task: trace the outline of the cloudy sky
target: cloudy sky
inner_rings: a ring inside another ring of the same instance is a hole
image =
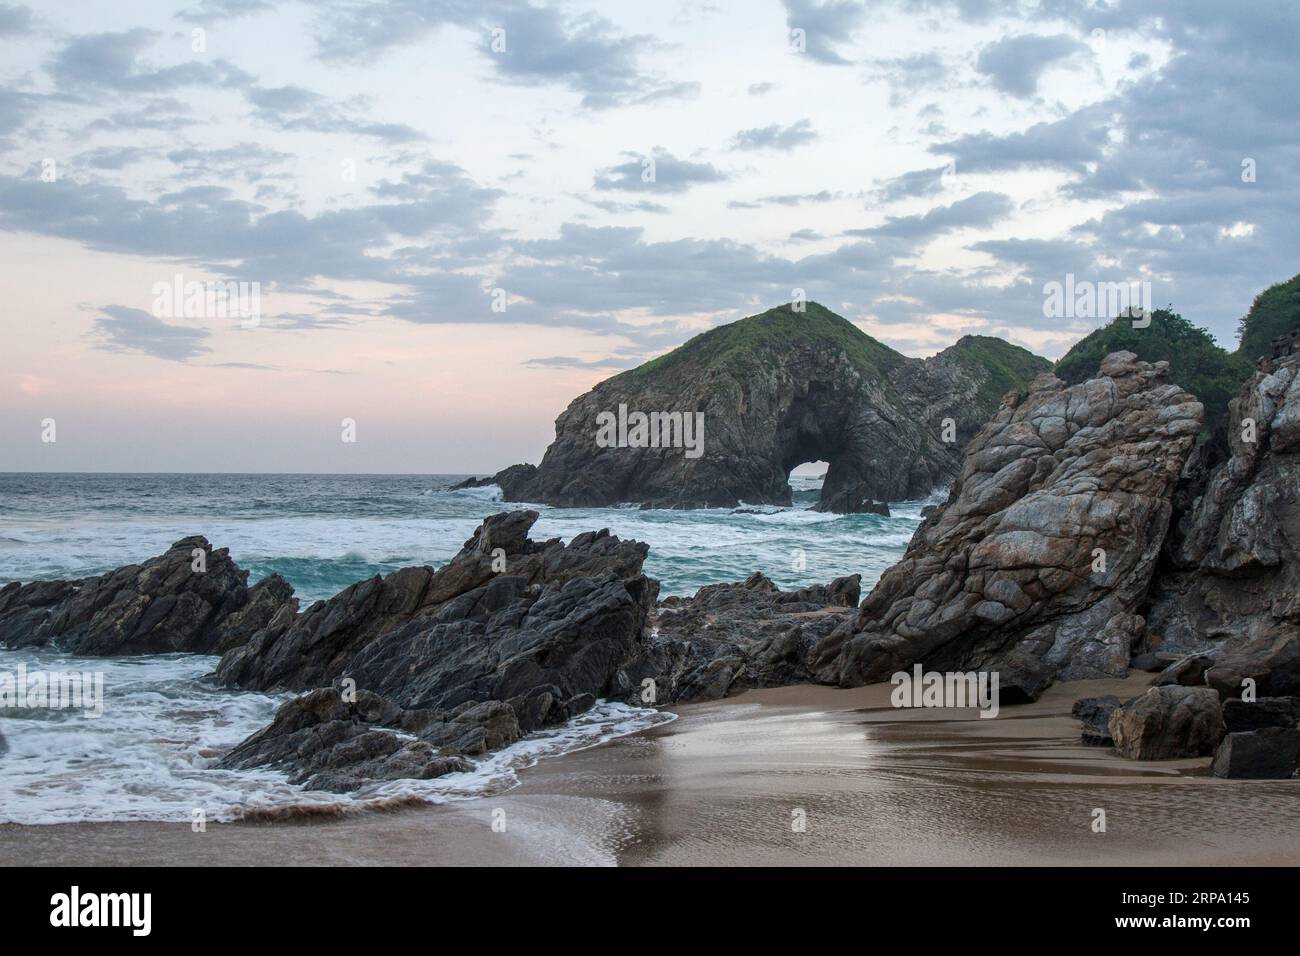
[[[484,472],[542,455],[556,416],[577,393],[708,328],[789,300],[797,288],[908,355],[930,355],[968,332],[996,334],[1053,358],[1102,320],[1044,317],[1044,282],[1149,280],[1157,306],[1169,304],[1234,348],[1236,321],[1261,289],[1300,270],[1300,104],[1295,63],[1300,7],[1273,1],[1085,2],[723,0],[544,4],[517,0],[66,2],[0,6],[0,323],[0,470],[315,471]],[[258,283],[259,321],[161,308],[156,284],[180,280]],[[357,442],[340,441],[342,419],[355,420]],[[43,420],[55,420],[57,441],[42,442]]]

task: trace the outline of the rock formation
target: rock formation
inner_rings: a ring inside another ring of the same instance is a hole
[[[237,568],[226,549],[213,549],[205,537],[195,536],[179,540],[164,554],[138,565],[126,566],[100,576],[71,581],[12,582],[0,589],[0,644],[15,647],[52,645],[75,654],[94,656],[152,654],[182,651],[213,655],[240,646],[282,612],[292,613],[297,605],[287,581],[275,574],[248,588],[248,571]]]
[[[1109,732],[1120,755],[1131,759],[1154,760],[1204,756],[1214,753],[1226,731],[1217,694],[1207,687],[1163,686],[1150,688],[1143,694],[1117,707],[1109,717]]]
[[[819,679],[847,686],[881,680],[918,662],[933,670],[998,670],[1003,702],[1035,698],[1052,679],[1116,677],[1127,673],[1131,648],[1144,631],[1139,614],[1172,513],[1171,495],[1201,424],[1202,408],[1186,391],[1165,382],[1165,365],[1141,363],[1129,352],[1108,356],[1099,377],[1069,388],[1049,374],[1033,380],[1027,396],[1009,395],[995,416],[967,447],[964,465],[946,503],[922,522],[902,560],[883,575],[852,623],[840,627],[813,650],[809,668]]]
[[[1206,475],[1193,475],[1183,497],[1190,503],[1172,530],[1151,595],[1149,648],[1208,655],[1213,661],[1204,678],[1225,696],[1240,695],[1247,677],[1255,682],[1258,695],[1300,696],[1300,354],[1265,363],[1231,404],[1228,434],[1230,457]]]
[[[573,401],[556,421],[556,437],[539,466],[516,465],[481,483],[499,483],[507,501],[534,501],[563,506],[605,506],[634,501],[653,507],[732,507],[739,503],[790,505],[789,474],[802,461],[829,461],[822,494],[827,502],[860,485],[864,497],[880,500],[915,498],[954,478],[960,463],[960,449],[996,409],[1001,395],[1051,367],[1047,361],[998,339],[970,336],[928,360],[910,359],[866,335],[849,322],[811,301],[802,312],[788,305],[705,332],[670,353],[603,382]],[[646,443],[622,422],[637,413],[677,415],[677,419],[655,420]],[[673,425],[691,424],[698,414],[703,430],[698,448],[685,447]],[[599,439],[602,414],[619,417],[618,441],[612,444]]]
[[[668,598],[655,610],[656,582],[640,573],[647,545],[622,541],[604,531],[576,536],[566,547],[557,540],[535,543],[526,536],[538,513],[521,511],[490,516],[454,558],[439,570],[412,568],[353,586],[291,620],[280,619],[223,658],[215,675],[220,682],[256,689],[316,689],[282,706],[273,723],[228,754],[221,764],[230,768],[279,767],[308,787],[343,791],[394,777],[428,778],[466,767],[463,758],[508,745],[531,731],[567,720],[606,697],[638,704],[713,699],[745,687],[781,685],[810,679],[802,663],[809,648],[857,605],[859,576],[836,579],[829,585],[784,592],[760,574],[744,583],[705,587],[693,598]]]

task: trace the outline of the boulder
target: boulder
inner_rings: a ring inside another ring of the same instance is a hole
[[[1294,728],[1269,727],[1253,731],[1230,733],[1224,738],[1215,755],[1211,772],[1215,777],[1252,779],[1289,779],[1295,775],[1300,761],[1300,731]]]
[[[856,615],[819,643],[808,660],[811,673],[821,681],[849,686],[878,681],[920,662],[929,670],[998,670],[1003,700],[1034,699],[1052,680],[1123,677],[1146,628],[1141,609],[1172,513],[1170,499],[1201,423],[1202,407],[1188,392],[1166,382],[1167,363],[1148,364],[1123,351],[1106,357],[1099,377],[1069,388],[1049,374],[1035,378],[1026,397],[1010,394],[994,417],[967,446],[962,468],[945,505],[918,528],[902,560],[885,572]]]
[[[1177,686],[1151,687],[1143,694],[1116,708],[1110,717],[1109,730],[1120,755],[1131,759],[1156,760],[1203,756],[1213,753],[1226,732],[1217,695],[1212,689]]]
[[[204,536],[192,536],[177,541],[168,551],[141,564],[122,567],[103,575],[71,581],[13,582],[0,589],[0,644],[12,647],[52,645],[71,653],[88,656],[111,656],[187,652],[214,655],[242,645],[280,613],[297,609],[290,585],[276,574],[249,588],[248,573],[233,562],[227,549],[214,549]]]
[[[1204,686],[1206,672],[1214,663],[1210,657],[1202,655],[1192,655],[1177,660],[1159,673],[1153,682],[1154,686],[1178,685],[1183,686]]]
[[[287,702],[279,708],[272,723],[228,752],[217,765],[224,769],[271,768],[285,770],[291,783],[303,785],[306,789],[348,793],[372,782],[401,779],[429,779],[446,773],[471,770],[473,765],[453,750],[441,749],[415,737],[414,732],[438,723],[436,715],[407,712],[389,700],[361,690],[350,703],[339,688],[321,688]]]
[[[838,578],[829,583],[785,592],[763,574],[757,572],[744,582],[705,586],[690,597],[670,597],[660,602],[653,620],[653,633],[639,654],[622,667],[622,682],[630,688],[629,703],[641,703],[646,680],[653,681],[657,704],[717,699],[747,688],[778,686],[812,681],[805,661],[810,648],[856,609],[860,586],[860,575]]]
[[[1222,710],[1226,728],[1229,733],[1246,732],[1271,727],[1295,728],[1300,721],[1300,698],[1292,697],[1260,698],[1250,702],[1235,698],[1229,698],[1223,701]]]
[[[866,483],[859,483],[828,498],[825,494],[811,509],[818,512],[827,512],[841,514],[873,514],[886,517],[890,517],[890,510],[886,502],[874,500]]]
[[[1092,746],[1113,746],[1114,742],[1109,729],[1109,722],[1112,715],[1121,702],[1116,695],[1086,698],[1075,701],[1070,714],[1084,725],[1081,737],[1083,743]]]

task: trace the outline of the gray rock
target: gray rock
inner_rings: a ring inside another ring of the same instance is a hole
[[[282,612],[297,609],[290,585],[275,574],[249,589],[248,574],[231,560],[227,549],[213,549],[205,537],[193,536],[178,540],[166,553],[137,565],[124,566],[104,575],[72,581],[14,582],[0,588],[0,644],[12,647],[53,645],[72,653],[91,656],[155,654],[177,652],[212,654],[240,646]],[[203,570],[195,570],[196,552],[201,553]]]
[[[887,502],[875,501],[867,484],[861,482],[830,497],[823,494],[821,498],[813,507],[813,511],[843,514],[872,514],[887,517],[891,514]]]
[[[1218,748],[1212,766],[1212,774],[1217,777],[1251,779],[1288,779],[1295,775],[1300,757],[1300,730],[1292,728],[1271,727],[1252,731],[1227,734]]]
[[[1084,726],[1081,736],[1083,743],[1093,746],[1113,746],[1114,742],[1109,729],[1110,717],[1121,703],[1118,697],[1113,695],[1088,698],[1077,700],[1071,709],[1071,715],[1082,722]]]
[[[790,505],[789,470],[805,460],[828,460],[821,499],[829,503],[860,484],[861,496],[876,500],[912,500],[951,480],[958,471],[961,447],[995,410],[1002,393],[1024,387],[1032,376],[1051,367],[1046,361],[995,338],[969,336],[930,359],[911,359],[871,339],[843,318],[810,301],[801,312],[788,305],[704,333],[670,353],[605,381],[573,401],[555,422],[555,438],[538,467],[517,464],[493,477],[507,500],[585,507],[635,502],[654,508],[735,507],[741,500],[752,505]],[[596,441],[602,413],[616,414],[621,405],[630,413],[704,414],[702,454],[688,458],[683,447],[621,447]]]
[[[1264,363],[1231,404],[1224,460],[1215,463],[1210,457],[1189,472],[1179,497],[1183,509],[1170,533],[1161,570],[1153,584],[1147,626],[1169,646],[1218,657],[1206,679],[1227,698],[1241,696],[1243,678],[1255,679],[1260,695],[1285,696],[1300,694],[1300,355],[1285,355]]]
[[[1143,694],[1115,709],[1110,718],[1109,730],[1119,754],[1130,759],[1155,760],[1211,755],[1226,733],[1217,695],[1212,689],[1177,686],[1151,687]]]
[[[1206,672],[1214,663],[1210,657],[1202,655],[1192,655],[1180,659],[1161,671],[1153,682],[1154,686],[1178,685],[1185,686],[1204,686]]]
[[[1170,498],[1201,423],[1202,405],[1180,388],[1166,383],[1167,363],[1147,364],[1124,352],[1106,357],[1100,377],[1070,388],[1047,374],[1032,382],[1027,398],[1011,397],[967,447],[961,473],[942,509],[919,527],[903,559],[883,575],[854,618],[844,623],[812,650],[808,665],[816,679],[845,686],[880,681],[919,662],[929,670],[998,670],[1004,701],[1035,698],[1052,680],[1125,676],[1133,649],[1144,637],[1144,619],[1139,615],[1172,512]],[[1098,550],[1104,552],[1105,570],[1096,570]]]
[[[339,688],[321,688],[282,704],[271,724],[227,753],[218,765],[225,769],[275,768],[287,771],[290,783],[305,785],[305,789],[349,792],[375,781],[434,778],[446,773],[469,770],[473,766],[456,752],[441,749],[415,737],[413,731],[441,724],[433,714],[408,712],[383,698],[365,691],[357,692],[355,702],[346,702]]]

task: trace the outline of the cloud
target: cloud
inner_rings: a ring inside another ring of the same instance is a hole
[[[1009,196],[986,190],[946,206],[936,207],[923,214],[900,217],[889,217],[883,225],[874,228],[848,230],[845,235],[889,237],[916,241],[926,239],[961,228],[985,228],[1008,215],[1014,207]]]
[[[206,86],[236,88],[250,85],[252,76],[224,60],[214,60],[210,63],[191,61],[168,67],[155,68],[141,61],[140,55],[160,38],[161,34],[143,27],[121,32],[94,34],[76,37],[57,53],[47,67],[49,73],[59,87],[82,94],[93,90],[140,93],[162,93],[188,86]]]
[[[20,5],[0,4],[0,36],[13,36],[25,34],[31,32],[32,11],[28,7]]]
[[[757,82],[749,85],[747,89],[748,94],[752,96],[761,96],[770,92],[775,88],[775,84],[771,82]]]
[[[326,6],[317,35],[317,54],[327,61],[372,61],[395,47],[417,42],[447,26],[471,30],[479,35],[479,48],[499,81],[522,86],[558,86],[579,93],[583,107],[598,109],[693,97],[699,94],[699,83],[662,77],[641,68],[640,57],[660,46],[654,36],[621,34],[610,20],[594,15],[572,15],[552,7],[541,7],[519,0],[447,0],[435,4],[419,0],[386,0],[362,5],[338,2]]]
[[[522,363],[525,367],[556,369],[580,369],[584,370],[601,369],[621,370],[633,367],[641,363],[637,358],[622,358],[608,357],[590,361],[567,356],[551,356],[530,359]]]
[[[101,308],[102,314],[96,318],[89,336],[94,343],[93,347],[104,351],[140,353],[171,361],[184,362],[212,350],[202,343],[210,336],[207,330],[170,324],[143,310],[117,305],[108,305]]]
[[[1112,118],[1110,110],[1100,104],[1076,112],[1060,120],[1039,122],[1024,130],[1007,134],[997,134],[985,131],[930,145],[930,152],[954,156],[957,174],[972,172],[999,172],[1025,168],[1057,168],[1079,173],[1086,171],[1086,165],[1102,161]]]
[[[153,151],[138,147],[123,146],[125,147],[100,147],[81,153],[74,158],[74,164],[101,170],[120,170],[133,163],[138,162],[153,155]]]
[[[1024,34],[1005,38],[982,47],[976,63],[977,72],[990,77],[996,89],[1020,98],[1028,98],[1036,93],[1040,76],[1054,63],[1088,48],[1076,39],[1063,34],[1050,36],[1037,34]]]
[[[852,0],[824,0],[820,3],[813,0],[782,0],[786,13],[787,27],[791,30],[799,29],[804,31],[806,49],[804,55],[820,63],[831,65],[846,65],[852,62],[839,52],[840,48],[851,44],[854,34],[865,18],[865,6]]]
[[[827,190],[821,190],[815,193],[785,194],[770,195],[747,201],[733,200],[728,202],[728,208],[739,209],[754,209],[770,205],[793,207],[805,204],[830,202],[845,197]]]
[[[227,21],[242,17],[273,10],[274,5],[264,0],[201,0],[196,6],[177,13],[176,18],[185,22],[203,24],[218,20]]]
[[[682,193],[699,184],[726,181],[729,177],[710,163],[697,163],[677,158],[666,149],[656,148],[648,158],[625,152],[626,162],[599,171],[594,178],[592,188],[601,191],[656,191],[672,194]]]
[[[943,175],[948,167],[940,166],[909,171],[896,177],[879,181],[872,197],[878,202],[889,203],[912,198],[919,198],[937,194],[943,187]]]
[[[355,114],[368,106],[361,100],[354,105],[337,103],[322,95],[299,86],[288,85],[272,88],[251,85],[246,92],[247,99],[255,108],[254,117],[282,131],[306,131],[370,136],[392,144],[404,144],[425,141],[428,137],[422,132],[407,124],[378,122]]]
[[[802,119],[788,126],[775,124],[760,128],[754,128],[738,131],[733,138],[731,149],[747,151],[769,149],[788,151],[819,138],[818,134],[813,130],[809,119]]]

